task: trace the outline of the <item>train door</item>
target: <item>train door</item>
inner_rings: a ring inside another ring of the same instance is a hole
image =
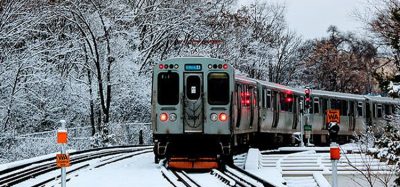
[[[187,133],[201,133],[203,130],[203,86],[202,82],[203,78],[202,74],[198,73],[184,73],[184,90],[185,88],[184,95],[184,132]]]
[[[275,128],[276,128],[279,122],[279,115],[280,111],[279,104],[280,106],[279,101],[279,93],[277,91],[273,91],[272,94],[273,110],[273,123],[272,127]]]

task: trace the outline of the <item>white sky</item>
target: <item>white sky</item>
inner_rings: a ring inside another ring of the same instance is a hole
[[[366,0],[264,0],[264,1],[284,3],[286,6],[286,19],[290,29],[295,31],[306,39],[317,38],[327,36],[327,28],[331,25],[336,25],[340,31],[346,32],[347,31],[356,31],[357,33],[361,32],[363,24],[355,18],[354,13],[357,9],[362,11],[366,4]],[[239,0],[239,4],[248,4],[254,1],[244,0]]]

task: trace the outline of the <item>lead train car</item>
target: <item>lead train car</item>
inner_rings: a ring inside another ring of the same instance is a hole
[[[232,140],[238,135],[252,132],[256,132],[258,115],[255,107],[256,103],[246,103],[247,108],[240,111],[231,109],[237,104],[233,99],[235,94],[234,89],[234,70],[232,66],[218,59],[197,57],[188,57],[186,58],[177,58],[164,61],[154,67],[153,75],[152,96],[152,123],[154,144],[155,162],[162,158],[181,157],[202,157],[215,156],[224,157],[230,159],[232,155]],[[252,114],[255,118],[243,117],[239,126],[234,128],[233,123],[232,112],[238,113]],[[257,83],[252,81],[243,83],[248,85],[249,90],[246,92],[248,100],[252,99],[250,92],[257,92]],[[253,127],[249,130],[249,122],[252,121]]]

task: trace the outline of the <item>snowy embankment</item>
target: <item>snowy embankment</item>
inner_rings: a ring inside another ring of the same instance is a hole
[[[5,146],[0,147],[0,163],[7,163],[15,161],[39,156],[57,152],[60,150],[60,146],[56,142],[56,130],[50,131],[36,133],[32,133],[18,136],[4,138],[2,142],[10,142]],[[151,128],[149,123],[132,123],[128,124],[110,124],[109,133],[112,140],[109,145],[137,145],[140,143],[147,145],[152,144],[152,137]],[[87,127],[81,128],[68,128],[68,140],[67,149],[80,150],[86,150],[92,148],[97,144],[97,140],[91,136],[91,129]]]

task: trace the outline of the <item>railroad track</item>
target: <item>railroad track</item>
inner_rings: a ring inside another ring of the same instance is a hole
[[[67,175],[78,170],[88,167],[90,164],[84,162],[104,157],[108,157],[95,166],[95,168],[102,167],[108,164],[132,157],[138,155],[150,152],[152,151],[152,147],[148,146],[116,146],[118,147],[113,147],[94,149],[82,151],[74,152],[70,153],[71,166],[76,165],[80,165],[75,168],[68,171]],[[28,163],[5,169],[0,171],[0,187],[6,187],[14,185],[23,182],[27,180],[49,172],[54,171],[58,169],[55,163],[55,155],[54,157],[42,159],[34,162]],[[61,176],[57,176],[42,181],[32,186],[40,186],[57,179]]]
[[[274,187],[264,180],[238,167],[234,165],[230,166],[226,166],[222,169],[213,169],[210,171],[202,173],[187,173],[184,171],[170,170],[166,168],[165,163],[161,168],[161,173],[166,179],[171,184],[176,187],[198,187],[205,186],[222,185],[234,187]],[[214,183],[206,182],[203,180],[214,180]],[[219,181],[219,183],[215,183],[215,181]]]

